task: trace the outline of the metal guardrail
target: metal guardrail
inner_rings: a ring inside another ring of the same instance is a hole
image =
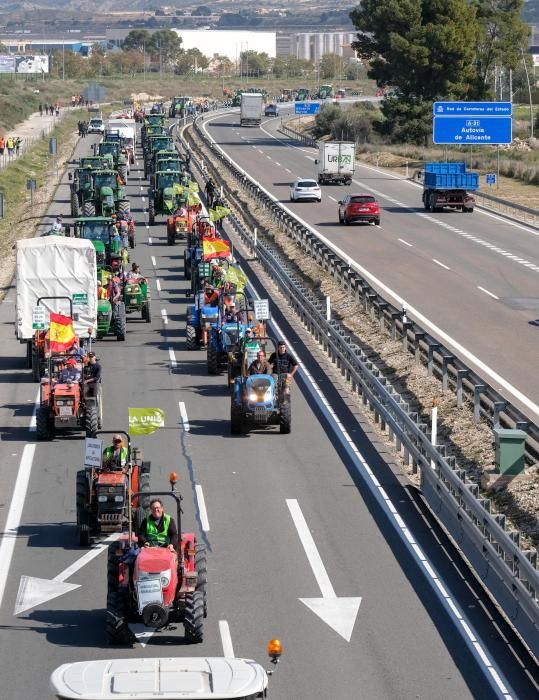
[[[473,568],[535,655],[539,657],[539,579],[536,550],[524,551],[519,546],[519,533],[507,530],[504,516],[491,512],[491,500],[481,497],[477,484],[467,482],[465,472],[458,467],[454,459],[445,457],[445,446],[433,446],[428,436],[428,428],[409,407],[359,346],[352,342],[349,332],[338,322],[325,319],[325,300],[305,288],[285,256],[270,242],[258,240],[233,216],[231,220],[237,232],[256,255],[303,322],[362,399],[374,413],[375,419],[395,443],[404,460],[420,468],[422,493],[433,513],[444,525],[470,562]],[[379,320],[381,326],[402,339],[403,345],[414,352],[418,361],[423,360],[431,373],[438,374],[445,388],[455,388],[458,402],[463,400],[463,392],[473,373],[415,324],[400,318],[401,312],[384,300],[353,270],[310,231],[285,211],[278,202],[232,162],[224,152],[212,142],[195,121],[195,129],[239,183],[251,194],[281,228],[359,299],[364,303],[366,310]],[[484,383],[473,385],[473,398],[477,419],[480,413],[488,415],[495,424],[508,409],[508,403],[492,401],[499,395]],[[213,164],[199,164],[194,156],[193,160],[204,175]]]
[[[475,192],[474,196],[479,206],[485,209],[496,211],[510,218],[514,218],[534,226],[539,226],[539,211],[535,209],[506,200],[484,192]],[[307,146],[317,148],[317,141],[311,137],[288,127],[285,123],[281,123],[279,130],[284,134],[291,137]],[[405,164],[407,172],[406,179],[415,180],[414,176],[408,176],[408,169],[423,168],[423,161],[407,161]]]

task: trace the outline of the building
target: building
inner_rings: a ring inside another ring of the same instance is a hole
[[[226,56],[233,61],[237,62],[239,56],[243,51],[252,50],[261,53],[267,53],[270,58],[274,58],[276,54],[276,32],[240,30],[223,30],[201,29],[192,30],[186,29],[172,29],[182,38],[182,45],[184,49],[198,48],[204,55],[211,58],[216,54]]]
[[[78,53],[84,56],[89,56],[93,45],[98,42],[106,46],[106,41],[98,38],[87,40],[44,39],[23,37],[19,39],[5,39],[0,36],[0,42],[7,50],[7,54],[24,54],[29,55],[50,54],[55,51],[61,51]]]

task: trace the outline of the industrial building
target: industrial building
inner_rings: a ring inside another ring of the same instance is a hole
[[[277,56],[293,56],[316,63],[326,54],[335,54],[345,57],[352,57],[354,53],[350,46],[352,42],[356,39],[356,34],[352,32],[327,32],[325,33],[293,33],[286,35],[278,35],[276,45],[276,52]]]

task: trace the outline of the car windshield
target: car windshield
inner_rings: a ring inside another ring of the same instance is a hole
[[[103,125],[103,123],[101,119],[92,119],[90,122],[90,126],[97,127],[99,127]]]
[[[103,222],[84,222],[80,229],[80,236],[85,239],[92,240],[99,240],[105,243],[109,243],[109,227],[107,223]]]
[[[362,203],[360,204],[369,203],[375,203],[376,201],[375,197],[374,196],[364,195],[360,195],[356,196],[351,196],[350,201],[350,203]]]
[[[317,187],[317,182],[313,180],[302,180],[297,182],[296,186],[299,188],[313,188]]]
[[[94,182],[96,188],[100,189],[101,187],[108,186],[115,190],[116,184],[116,179],[114,174],[96,174]]]

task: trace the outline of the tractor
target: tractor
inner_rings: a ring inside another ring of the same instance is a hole
[[[107,577],[106,635],[110,644],[131,644],[134,640],[128,625],[129,621],[141,622],[148,627],[162,629],[175,622],[183,623],[186,642],[191,643],[203,642],[203,626],[207,611],[207,562],[205,545],[197,542],[194,532],[181,532],[182,496],[176,489],[176,473],[170,473],[171,490],[166,492],[151,492],[151,497],[170,497],[176,502],[176,522],[178,530],[178,552],[150,537],[146,541],[147,545],[139,549],[137,545],[138,537],[132,532],[132,520],[130,520],[128,533],[109,546]],[[149,494],[134,493],[134,497],[142,496],[146,498]]]
[[[36,432],[39,439],[44,440],[50,440],[58,431],[84,431],[87,437],[94,437],[101,424],[102,409],[100,392],[97,396],[86,396],[83,390],[84,386],[82,382],[83,374],[81,369],[81,378],[77,381],[63,380],[61,374],[68,360],[73,359],[73,355],[51,354],[48,359],[46,376],[41,380],[39,404],[36,414]]]
[[[208,374],[214,375],[223,369],[228,368],[229,382],[232,373],[229,360],[233,361],[239,350],[245,336],[246,325],[249,320],[249,306],[246,295],[242,292],[226,291],[220,290],[218,306],[219,311],[218,322],[211,326],[208,334],[207,357],[207,364]],[[234,301],[236,320],[232,321],[226,321],[227,305]]]
[[[156,153],[160,151],[173,152],[175,148],[173,139],[167,135],[162,135],[158,136],[152,136],[148,137],[143,147],[144,175],[146,179],[151,171],[152,161]]]
[[[132,277],[128,276],[123,285],[123,298],[126,314],[130,314],[134,312],[140,312],[143,320],[147,323],[151,323],[150,297],[148,283],[144,276]]]
[[[114,227],[114,219],[105,216],[101,217],[82,217],[75,220],[74,225],[74,231],[75,237],[84,239],[91,240],[96,252],[96,257],[98,272],[99,273],[108,266],[112,272],[113,268],[120,269],[122,262],[121,241]]]
[[[185,209],[185,215],[179,214],[169,216],[167,220],[167,245],[173,245],[178,240],[186,240],[191,227],[191,217],[187,207]]]
[[[98,340],[110,334],[115,335],[118,341],[125,341],[127,329],[126,318],[126,308],[123,300],[114,306],[109,299],[98,299],[97,318],[97,329],[96,334]]]
[[[165,171],[155,173],[150,176],[150,186],[148,190],[148,219],[150,225],[154,225],[156,215],[163,215],[167,217],[175,213],[178,207],[181,194],[175,186],[179,186],[180,180],[180,173],[176,171]]]
[[[204,290],[195,293],[195,303],[187,307],[186,330],[187,349],[194,350],[201,346],[206,346],[207,342],[204,341],[204,336],[208,337],[211,328],[217,324],[219,319],[219,311],[217,303],[204,304]],[[210,263],[200,263],[198,274],[200,280],[209,278],[211,274],[211,267]],[[190,277],[193,280],[195,276]]]
[[[141,525],[149,505],[148,497],[150,489],[150,461],[143,461],[141,449],[132,447],[129,436],[125,431],[97,431],[96,437],[107,434],[119,434],[125,437],[126,458],[124,463],[111,465],[102,460],[100,466],[86,466],[76,473],[76,503],[78,539],[80,546],[87,546],[92,539],[115,532],[122,532],[127,529],[129,521],[129,509],[133,509],[135,522],[137,529]]]
[[[113,170],[101,170],[92,172],[92,188],[88,198],[84,203],[83,208],[83,215],[86,217],[105,216],[110,216],[114,213],[120,214],[126,219],[130,217],[130,205],[123,187],[118,181],[118,174]]]
[[[85,201],[91,198],[92,186],[92,168],[88,166],[77,168],[75,171],[68,174],[68,178],[70,182],[70,194],[71,216],[75,218],[78,217]]]
[[[231,402],[231,434],[239,434],[253,428],[261,429],[273,425],[278,425],[281,434],[288,434],[291,430],[291,406],[289,381],[286,375],[281,373],[277,362],[275,368],[278,374],[249,374],[248,355],[248,350],[244,347],[241,373],[236,377]],[[266,350],[268,345],[273,346],[273,351],[277,353],[277,346],[274,339],[267,337],[257,338],[261,349]]]
[[[96,145],[96,153],[109,161],[109,167],[106,169],[116,170],[121,179],[124,184],[127,182],[128,168],[128,159],[126,154],[122,149],[120,139],[108,141],[106,140]]]

